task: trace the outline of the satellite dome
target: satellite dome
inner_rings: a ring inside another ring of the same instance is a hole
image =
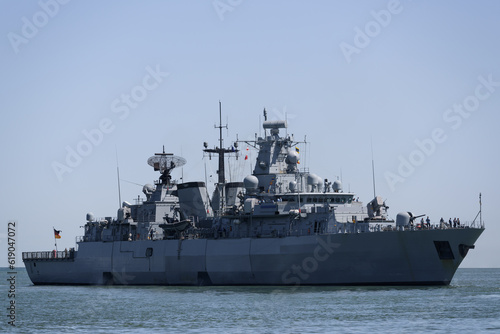
[[[311,173],[312,174],[308,174],[307,179],[307,183],[310,185],[317,185],[321,183],[323,179],[315,174]]]
[[[294,193],[297,192],[297,183],[296,181],[292,181],[289,183],[289,187],[290,191]]]
[[[299,159],[299,155],[296,151],[292,150],[289,150],[287,154],[286,161],[287,164],[297,164]]]
[[[244,185],[248,193],[249,192],[254,192],[258,187],[259,181],[257,177],[253,175],[249,175],[244,178]]]
[[[94,214],[90,212],[86,214],[86,220],[90,222],[94,221],[95,219],[94,215],[92,215]]]
[[[307,175],[307,184],[312,187],[310,187],[310,191],[313,192],[321,191],[322,187],[322,178],[316,175],[316,174],[311,173]]]
[[[341,181],[337,180],[335,182],[334,180],[333,187],[332,185],[334,191],[337,192],[341,191],[342,189],[342,185]]]

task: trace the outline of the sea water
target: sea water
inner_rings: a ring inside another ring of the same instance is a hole
[[[500,333],[500,269],[459,269],[450,285],[445,287],[180,287],[154,286],[33,286],[24,269],[16,269],[15,296],[8,292],[12,288],[7,269],[3,267],[0,287],[2,317],[0,331],[18,333],[367,333],[371,332],[396,333],[434,332],[451,333]],[[15,303],[15,326],[10,325],[12,309],[8,309],[13,299]]]

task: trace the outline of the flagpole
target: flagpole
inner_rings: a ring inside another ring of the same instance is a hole
[[[53,230],[55,245],[56,251],[57,253],[57,240],[55,236],[55,229],[53,226]]]

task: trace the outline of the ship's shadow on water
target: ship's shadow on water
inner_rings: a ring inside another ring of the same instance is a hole
[[[425,291],[448,289],[454,289],[456,286],[451,285],[447,286],[211,286],[189,287],[174,287],[170,286],[158,287],[147,287],[153,289],[158,288],[166,293],[173,292],[183,292],[207,294],[239,294],[243,293],[250,294],[257,294],[268,295],[279,294],[283,295],[304,294],[330,293],[349,292],[370,292]]]

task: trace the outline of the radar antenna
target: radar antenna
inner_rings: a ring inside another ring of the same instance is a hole
[[[182,157],[176,156],[171,153],[166,153],[163,145],[163,153],[155,153],[155,155],[150,157],[147,162],[149,165],[153,167],[155,171],[159,171],[161,174],[160,179],[159,177],[160,184],[164,184],[169,185],[171,178],[170,172],[175,168],[180,167],[186,164],[186,160]]]

